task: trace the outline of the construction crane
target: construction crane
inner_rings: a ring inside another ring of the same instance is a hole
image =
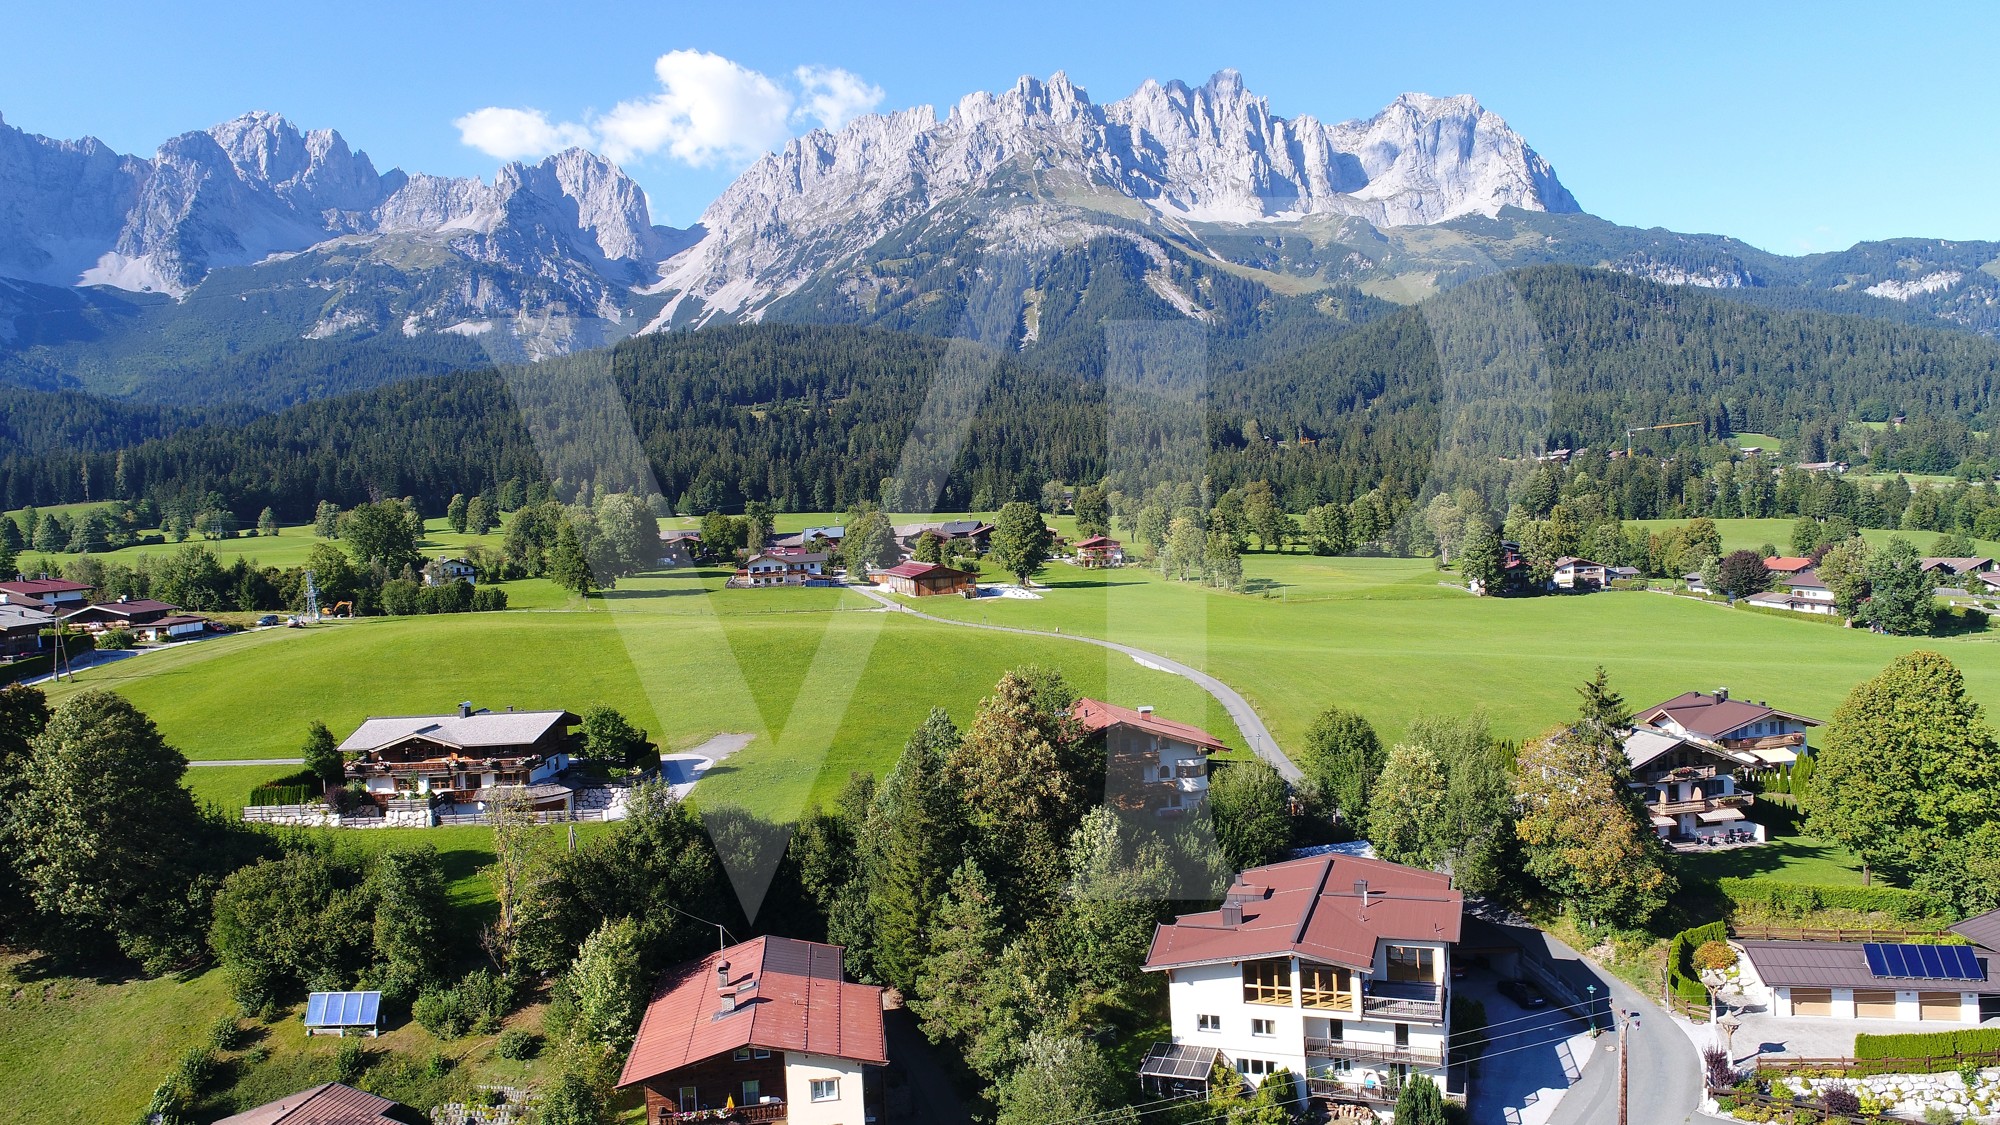
[[[1633,454],[1632,438],[1636,433],[1649,431],[1664,430],[1682,427],[1702,425],[1700,421],[1688,421],[1644,426],[1627,427],[1626,432],[1627,442],[1626,455],[1629,459]]]

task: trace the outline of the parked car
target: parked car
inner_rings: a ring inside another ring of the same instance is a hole
[[[1524,1009],[1537,1009],[1547,1005],[1547,998],[1534,983],[1520,979],[1512,979],[1501,982],[1497,990]]]
[[[256,619],[256,625],[262,627],[268,627],[280,624],[280,617],[275,614],[266,614]]]

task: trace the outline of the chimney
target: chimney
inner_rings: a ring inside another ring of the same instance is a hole
[[[1729,690],[1725,687],[1718,687],[1714,693],[1715,697],[1718,702],[1726,702],[1729,698]]]
[[[724,992],[720,995],[719,1002],[718,1014],[726,1015],[736,1010],[736,999],[733,993]]]
[[[1136,709],[1141,716],[1149,717],[1153,715],[1155,709],[1153,705],[1142,705]]]
[[[1369,887],[1366,880],[1356,880],[1353,885],[1355,895],[1361,900],[1361,905],[1365,908],[1370,904]]]
[[[1221,908],[1221,916],[1224,926],[1235,927],[1240,926],[1243,921],[1243,913],[1241,901],[1232,895],[1226,898]]]
[[[726,959],[717,963],[717,973],[718,977],[717,984],[719,990],[726,988],[729,982],[729,976],[730,964]]]
[[[459,705],[458,714],[460,718],[467,718],[471,716],[472,712],[472,703],[469,701],[462,701]]]

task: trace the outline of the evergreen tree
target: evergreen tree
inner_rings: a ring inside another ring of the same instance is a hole
[[[69,530],[58,513],[50,513],[41,517],[33,535],[32,543],[35,550],[47,554],[59,553],[68,546]]]
[[[547,562],[548,576],[557,586],[579,596],[589,597],[598,587],[598,580],[591,567],[573,521],[565,519],[560,522]]]
[[[1631,724],[1631,712],[1622,695],[1609,686],[1607,670],[1600,664],[1595,670],[1591,679],[1576,690],[1581,699],[1575,732],[1600,752],[1608,762],[1623,762],[1623,736]]]
[[[322,721],[314,720],[309,725],[302,753],[304,768],[318,778],[327,787],[339,786],[345,779],[345,761],[330,730]]]
[[[920,996],[913,1002],[927,1035],[934,1042],[970,1038],[984,1025],[990,1001],[988,970],[998,959],[1006,942],[1002,908],[991,885],[974,861],[966,860],[949,875],[945,894],[934,915],[928,941],[930,953],[919,973]]]
[[[12,842],[20,832],[32,830],[32,826],[20,823],[17,818],[25,788],[26,765],[36,739],[47,726],[49,713],[45,697],[39,688],[16,684],[0,687],[0,943],[21,946],[29,944],[32,915],[17,870],[16,847]],[[13,522],[0,513],[0,524]]]
[[[963,843],[959,835],[960,816],[956,793],[948,784],[945,769],[959,749],[960,734],[945,711],[936,708],[910,737],[892,772],[879,789],[869,822],[870,834],[877,842],[876,859],[868,874],[876,923],[876,963],[884,981],[908,993],[916,989],[926,956],[926,936],[949,874],[962,861]]]
[[[1503,584],[1505,555],[1499,537],[1483,517],[1476,517],[1469,521],[1461,546],[1460,571],[1467,583],[1483,595],[1497,592]]]
[[[1447,1125],[1449,1120],[1442,1095],[1435,1083],[1429,1076],[1419,1073],[1411,1077],[1399,1094],[1395,1109],[1396,1125]]]
[[[455,533],[465,534],[469,525],[469,501],[463,493],[455,493],[448,503],[446,510],[446,521]]]

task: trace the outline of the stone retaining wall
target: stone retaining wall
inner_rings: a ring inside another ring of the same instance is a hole
[[[1886,1112],[1921,1120],[1926,1110],[1933,1106],[1945,1107],[1961,1119],[1969,1117],[1989,1118],[2000,1105],[2000,1067],[1977,1071],[1975,1083],[1969,1090],[1959,1073],[1916,1075],[1886,1075],[1854,1078],[1808,1079],[1791,1076],[1786,1083],[1793,1091],[1808,1091],[1815,1094],[1830,1086],[1845,1085]],[[1773,1093],[1779,1092],[1774,1080]]]

